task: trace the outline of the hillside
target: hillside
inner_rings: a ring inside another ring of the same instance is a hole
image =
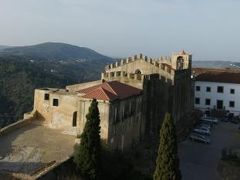
[[[232,67],[232,63],[233,64],[235,63],[231,61],[193,61],[193,67],[197,67],[210,68],[225,68]]]
[[[33,94],[35,88],[46,87],[55,87],[59,88],[71,84],[95,80],[100,78],[100,72],[104,69],[105,65],[112,61],[112,59],[99,54],[92,50],[85,48],[83,52],[82,48],[74,47],[75,50],[70,50],[72,45],[49,43],[44,44],[31,47],[21,47],[21,54],[18,47],[16,48],[7,48],[0,56],[0,127],[19,119],[22,118],[23,113],[31,110],[33,103]],[[45,50],[48,52],[43,52],[44,55],[40,56],[46,47],[48,47],[52,50]],[[80,50],[82,54],[80,59]],[[65,58],[56,58],[62,56]],[[63,55],[63,51],[67,54]],[[79,52],[76,51],[77,48]]]
[[[44,60],[53,60],[57,61],[62,60],[66,61],[67,60],[71,60],[92,61],[102,61],[107,62],[112,61],[112,59],[97,52],[91,49],[85,47],[81,47],[75,46],[69,44],[61,43],[49,42],[44,43],[30,46],[23,46],[6,48],[1,51],[0,55],[8,55],[23,56]]]
[[[7,48],[11,48],[8,46],[0,45],[0,51],[1,51]]]

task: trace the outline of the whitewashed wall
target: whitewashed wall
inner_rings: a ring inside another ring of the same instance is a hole
[[[200,98],[200,104],[196,104],[194,98],[194,107],[202,110],[206,110],[208,108],[212,109],[215,106],[217,106],[217,100],[223,100],[223,106],[224,106],[226,110],[228,110],[236,115],[240,115],[240,84],[222,83],[214,82],[196,81],[195,84],[195,90],[194,88],[195,94],[195,99],[196,97]],[[218,86],[222,86],[224,87],[224,91],[223,93],[219,93],[217,92],[217,88]],[[205,99],[211,99],[211,104],[209,105],[205,105]],[[234,101],[235,103],[235,107],[229,107],[229,101]],[[209,87],[211,88],[211,92],[207,92],[205,88]],[[230,93],[230,89],[234,89],[236,93],[232,94]],[[196,86],[200,86],[200,91],[196,91]]]

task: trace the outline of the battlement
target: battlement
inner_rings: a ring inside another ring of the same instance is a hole
[[[118,71],[114,72],[106,72],[101,74],[101,79],[112,80],[114,80],[124,78],[131,80],[141,81],[141,83],[144,79],[144,75],[142,74],[126,73],[128,72],[122,71]]]
[[[105,72],[101,74],[101,79],[112,81],[115,80],[122,81],[120,80],[127,81],[132,81],[142,83],[146,79],[151,79],[152,77],[152,75],[147,75],[132,73],[128,73],[124,71],[117,71],[115,72]],[[154,74],[155,76],[157,75],[158,77],[158,79],[162,80],[164,82],[172,84],[174,83],[174,74],[170,74],[164,73],[166,74]]]
[[[114,71],[114,69],[115,69],[122,66],[133,62],[137,60],[142,60],[162,70],[167,72],[168,73],[172,74],[174,70],[172,67],[171,62],[171,57],[162,57],[155,59],[149,58],[149,57],[142,54],[138,54],[140,55],[134,55],[133,57],[129,57],[125,59],[121,59],[121,60],[114,63],[110,64],[105,67],[105,72]]]
[[[151,64],[155,65],[159,67],[159,63],[158,60],[160,59],[153,59],[140,53],[139,55],[135,55],[131,57],[125,58],[127,59],[121,59],[121,60],[114,63],[110,64],[106,66],[105,65],[105,69],[106,71],[111,69],[116,68],[123,65],[127,64],[140,59],[145,61]],[[167,60],[169,59],[164,59]]]
[[[174,85],[174,83],[173,79],[168,78],[159,74],[152,74],[150,75],[146,75],[144,76],[144,80],[154,80],[152,79],[163,81],[161,82],[166,83],[170,85]]]

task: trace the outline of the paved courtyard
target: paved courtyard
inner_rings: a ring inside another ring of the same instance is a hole
[[[32,124],[17,130],[9,133],[0,138],[0,172],[5,172],[3,171],[12,172],[25,173],[30,174],[35,172],[36,170],[45,166],[49,163],[55,161],[60,162],[68,158],[73,152],[73,148],[75,140],[74,136],[63,134],[61,131],[47,128],[36,123],[32,123]]]
[[[179,150],[180,166],[184,180],[221,180],[217,172],[217,164],[221,157],[221,150],[225,147],[233,146],[234,147],[240,147],[240,130],[238,130],[238,125],[230,123],[221,122],[217,125],[216,125],[212,131],[212,135],[210,136],[211,140],[211,144],[209,145],[190,141],[189,139],[179,144]]]

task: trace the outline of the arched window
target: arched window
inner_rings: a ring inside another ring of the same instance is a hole
[[[135,74],[142,74],[140,70],[138,68],[135,72]]]
[[[180,55],[177,59],[176,65],[176,69],[181,70],[184,68],[184,58],[181,56]]]
[[[72,126],[75,127],[77,126],[77,113],[76,110],[73,114],[73,117]]]

